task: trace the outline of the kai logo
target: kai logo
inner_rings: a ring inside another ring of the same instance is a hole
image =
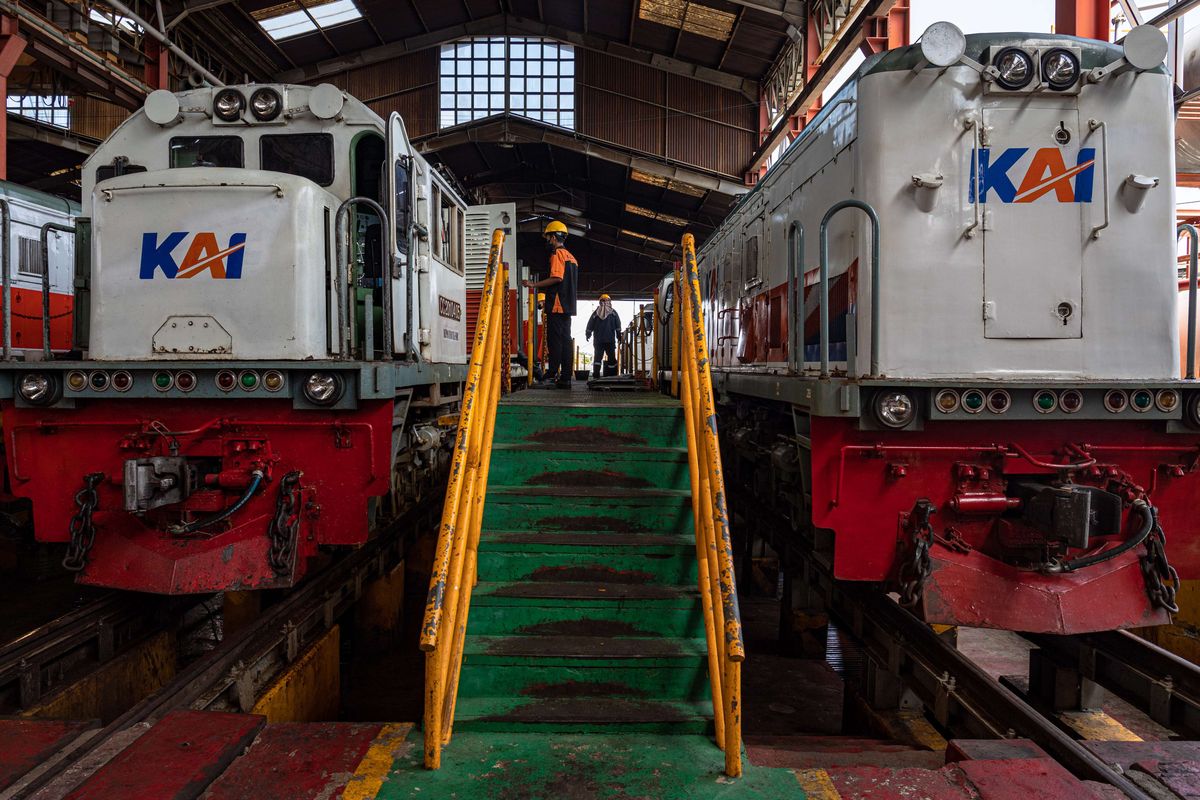
[[[167,235],[160,242],[157,233],[143,233],[140,267],[140,279],[153,279],[159,270],[167,279],[179,279],[192,278],[204,273],[215,279],[237,280],[241,277],[247,233],[234,233],[230,238],[227,247],[221,248],[214,232],[174,232]],[[190,236],[191,240],[187,246],[181,261],[175,262],[175,252]]]
[[[990,148],[979,148],[972,167],[972,177],[970,187],[970,202],[975,203],[978,191],[978,202],[998,201],[1002,203],[1032,203],[1044,197],[1051,197],[1058,203],[1092,203],[1096,152],[1094,148],[1083,148],[1079,152],[1074,166],[1068,167],[1062,149],[1050,147],[1033,150],[1031,158],[1026,158],[1031,149],[1018,147],[997,151]]]

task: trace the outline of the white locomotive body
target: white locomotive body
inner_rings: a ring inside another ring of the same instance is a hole
[[[1193,505],[1200,443],[1200,389],[1180,377],[1172,142],[1172,82],[1162,65],[1166,41],[1155,28],[1138,28],[1122,46],[1055,35],[1006,33],[966,36],[941,22],[916,45],[869,58],[700,249],[698,269],[734,511],[753,517],[768,508],[790,520],[794,541],[768,521],[758,525],[784,551],[801,541],[830,560],[835,578],[887,584],[931,621],[1060,633],[1160,624],[1173,609],[1174,566],[1186,577],[1200,573]],[[1172,532],[1169,563],[1162,530]]]
[[[68,543],[67,563],[81,582],[151,592],[180,593],[291,586],[326,546],[361,544],[375,525],[397,516],[444,478],[449,427],[466,373],[466,204],[446,179],[416,153],[397,114],[386,120],[328,84],[235,86],[155,93],[94,152],[83,170],[83,217],[77,221],[77,241],[91,241],[90,256],[76,273],[76,359],[5,363],[1,373],[6,448],[12,493],[32,499],[37,538]]]

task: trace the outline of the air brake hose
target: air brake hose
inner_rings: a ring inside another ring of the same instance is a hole
[[[167,531],[174,535],[182,535],[194,532],[226,520],[246,505],[253,496],[265,482],[265,473],[259,468],[252,473],[252,481],[244,493],[234,504],[212,516],[194,521],[185,525],[170,526]]]
[[[1144,500],[1136,500],[1133,505],[1133,509],[1140,512],[1145,520],[1143,526],[1132,536],[1115,548],[1088,556],[1083,556],[1061,564],[1054,572],[1069,572],[1095,565],[1112,559],[1142,544],[1158,524],[1156,510]]]

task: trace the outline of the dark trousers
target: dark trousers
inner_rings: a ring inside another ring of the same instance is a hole
[[[566,314],[548,313],[547,332],[548,360],[549,358],[548,376],[556,379],[559,383],[571,381],[574,362],[571,341],[571,329],[572,317]]]
[[[610,371],[615,371],[616,367],[616,348],[615,341],[603,343],[594,342],[593,376],[598,378],[601,374],[601,366],[602,356],[605,356],[609,365],[611,365]]]

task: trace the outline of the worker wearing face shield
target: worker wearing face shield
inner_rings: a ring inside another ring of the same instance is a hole
[[[593,370],[593,378],[598,378],[602,374],[606,376],[615,375],[617,370],[616,353],[616,343],[620,330],[619,316],[613,307],[609,294],[601,294],[598,306],[592,314],[587,324],[585,335],[587,339],[592,340],[594,349]],[[608,359],[602,373],[601,368],[602,358]]]

